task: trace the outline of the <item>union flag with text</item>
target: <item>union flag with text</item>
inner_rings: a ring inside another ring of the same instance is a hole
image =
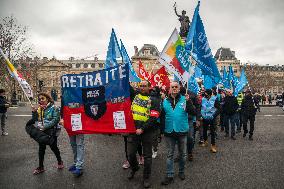
[[[69,135],[81,134],[104,133],[134,133],[135,131],[134,123],[131,110],[131,106],[129,82],[129,69],[128,64],[121,65],[98,71],[78,74],[66,74],[61,77],[62,97],[64,127]]]

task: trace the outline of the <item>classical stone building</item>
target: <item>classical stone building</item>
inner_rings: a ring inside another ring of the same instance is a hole
[[[105,60],[100,60],[96,57],[91,60],[80,59],[80,60],[71,57],[67,60],[58,60],[54,57],[50,59],[44,57],[40,59],[36,57],[33,59],[29,58],[15,62],[15,67],[21,72],[33,89],[35,94],[40,91],[51,93],[51,91],[56,91],[59,97],[61,88],[60,77],[64,74],[74,74],[93,71],[103,69],[104,67]],[[249,64],[241,65],[239,60],[235,57],[235,52],[230,50],[230,48],[224,48],[222,47],[217,50],[215,57],[219,71],[222,75],[224,65],[228,71],[229,65],[232,65],[236,76],[240,76],[241,69],[245,67],[247,77],[250,83],[250,87],[259,92],[274,93],[279,93],[284,91],[284,65],[280,66],[273,66],[267,65],[263,66],[255,64]],[[140,59],[147,72],[155,72],[162,66],[158,61],[159,55],[160,53],[155,45],[149,44],[144,44],[140,51],[136,46],[134,56],[131,57],[132,64],[136,72],[138,73],[138,65]],[[17,83],[15,89],[18,100],[25,100],[24,95]],[[26,67],[20,66],[20,64],[26,65]],[[13,85],[9,83],[8,87]],[[10,88],[6,91],[12,91]],[[12,94],[8,94],[9,97]]]
[[[224,48],[222,47],[218,49],[214,57],[216,59],[216,63],[221,75],[222,75],[224,67],[225,65],[225,68],[228,72],[228,67],[231,65],[233,69],[235,75],[239,77],[240,75],[241,70],[240,69],[240,60],[237,59],[235,55],[235,51],[231,51],[231,49],[229,48]]]
[[[69,60],[58,60],[54,58],[48,61],[46,61],[38,66],[37,75],[37,79],[38,81],[42,81],[43,85],[41,88],[41,91],[49,92],[53,90],[57,92],[57,94],[59,94],[61,89],[61,81],[60,79],[62,75],[67,74],[76,74],[84,72],[91,72],[97,70],[103,69],[104,67],[104,60],[99,60],[96,57],[92,60],[86,60],[82,59],[80,60],[76,60],[72,57],[70,57]]]
[[[280,66],[281,65],[276,65],[272,66],[272,65],[245,64],[241,66],[244,67],[250,86],[253,90],[260,93],[271,94],[275,94],[284,92],[284,65]]]
[[[137,74],[138,72],[138,66],[140,59],[143,64],[145,69],[147,72],[151,72],[152,71],[154,73],[159,69],[161,68],[161,64],[158,61],[160,52],[159,54],[159,52],[156,46],[151,44],[144,44],[142,48],[139,51],[138,49],[135,45],[135,48],[134,46],[135,52],[134,56],[132,56],[132,64]]]

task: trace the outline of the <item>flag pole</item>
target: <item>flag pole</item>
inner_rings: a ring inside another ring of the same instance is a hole
[[[4,53],[0,47],[0,52],[3,57],[4,58],[6,62],[8,67],[9,67],[10,70],[12,70],[11,67],[12,69],[11,65],[13,65],[11,63]],[[14,79],[17,80],[20,86],[28,100],[31,106],[32,108],[33,106],[33,105],[31,101],[23,88],[23,87],[19,82],[19,80],[15,78],[15,73],[13,73],[14,75]]]

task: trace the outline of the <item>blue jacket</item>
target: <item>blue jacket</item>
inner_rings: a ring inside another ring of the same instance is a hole
[[[188,132],[189,128],[188,119],[188,114],[186,110],[186,101],[184,96],[180,96],[180,97],[177,101],[175,107],[173,108],[169,99],[165,99],[163,102],[163,110],[165,113],[165,127],[164,132],[169,134],[170,133],[176,132],[177,133],[184,133]]]
[[[203,97],[202,100],[201,114],[203,118],[203,119],[212,120],[216,117],[219,112],[219,103],[216,96],[210,96],[212,97],[208,100],[207,98]]]

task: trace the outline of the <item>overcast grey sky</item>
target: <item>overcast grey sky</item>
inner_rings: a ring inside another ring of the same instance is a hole
[[[118,39],[122,39],[130,57],[134,52],[133,46],[140,48],[145,44],[154,44],[161,52],[175,26],[179,30],[180,24],[174,12],[173,7],[174,2],[177,1],[177,9],[180,14],[182,10],[186,10],[191,20],[197,0],[0,0],[0,18],[13,14],[17,18],[20,23],[29,27],[29,37],[30,41],[34,46],[37,55],[50,57],[54,56],[59,59],[66,59],[71,56],[83,58],[91,55],[98,54],[99,59],[105,59],[107,48],[112,27],[115,29]],[[211,49],[214,55],[219,47],[226,47],[236,51],[236,57],[244,63],[248,61],[255,62],[259,64],[284,64],[284,0],[201,0],[200,14],[203,21]]]

